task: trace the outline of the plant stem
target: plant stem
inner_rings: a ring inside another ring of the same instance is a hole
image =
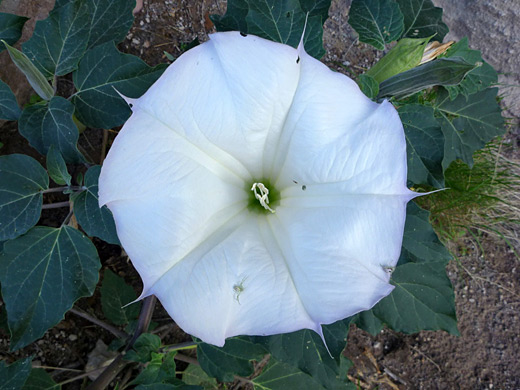
[[[102,373],[96,380],[87,387],[87,390],[101,390],[106,388],[110,383],[126,365],[131,362],[123,360],[123,357],[126,352],[130,350],[137,339],[141,334],[147,330],[152,316],[155,303],[155,298],[153,295],[145,298],[143,303],[138,321],[137,327],[131,339],[128,343],[124,351],[119,355],[116,358]]]
[[[198,343],[192,342],[182,342],[184,343],[174,344],[176,345],[167,346],[162,349],[164,351],[170,352],[175,351],[184,350],[196,348],[197,344]]]
[[[70,204],[70,202],[68,201],[62,201],[64,202],[59,202],[47,204],[43,204],[42,207],[42,209],[51,209],[64,207],[68,207]]]
[[[200,363],[195,358],[191,357],[181,354],[177,353],[174,357],[174,359],[178,360],[191,364],[200,365]]]
[[[73,191],[80,191],[84,189],[84,187],[82,186],[63,186],[61,187],[57,187],[51,188],[41,191],[43,195],[44,194],[58,192],[62,192],[67,189],[69,189]]]
[[[79,309],[73,308],[69,311],[74,314],[87,320],[105,329],[113,334],[117,337],[121,339],[126,339],[130,336],[127,333],[105,322],[98,319]]]

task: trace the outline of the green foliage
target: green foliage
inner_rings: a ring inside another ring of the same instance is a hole
[[[75,106],[77,118],[86,125],[91,127],[108,128],[121,125],[129,116],[131,111],[127,104],[117,92],[132,98],[140,97],[148,88],[164,72],[165,66],[161,65],[154,68],[150,67],[137,57],[119,52],[112,41],[89,50],[82,59],[77,70],[73,74],[73,78],[77,91],[72,98],[72,102]]]
[[[4,40],[6,42],[10,45],[14,44],[20,39],[23,27],[28,18],[16,15],[5,13],[0,13],[0,40]],[[4,51],[4,47],[0,45],[0,52]]]
[[[233,381],[235,375],[244,376],[250,376],[253,372],[253,366],[251,362],[254,360],[259,361],[268,353],[261,345],[253,343],[248,337],[234,337],[226,340],[224,347],[218,347],[202,342],[197,345],[197,354],[198,360],[203,370],[209,375],[223,382],[229,382]]]
[[[300,370],[288,364],[276,361],[275,359],[272,359],[259,376],[253,379],[255,389],[268,390],[284,390],[293,388],[296,389],[305,389],[326,390],[314,380],[311,376],[307,375]]]
[[[471,167],[473,163],[473,153],[477,150],[483,148],[485,144],[493,138],[504,133],[504,121],[501,115],[501,109],[496,99],[498,90],[493,87],[468,96],[460,95],[454,100],[450,100],[448,92],[444,88],[440,90],[434,102],[435,115],[437,116],[446,140],[444,149],[443,168],[446,169],[453,160],[460,159]]]
[[[458,57],[453,58],[441,58],[418,66],[414,68],[391,77],[382,82],[379,87],[379,93],[378,98],[393,97],[400,99],[411,95],[422,90],[435,86],[439,86],[456,85],[462,81],[467,73],[476,67],[467,62],[462,58]]]
[[[0,241],[13,239],[25,233],[36,224],[40,216],[43,200],[42,191],[48,188],[49,184],[47,173],[37,161],[27,155],[13,154],[15,155],[0,156]]]
[[[71,175],[68,173],[67,168],[65,161],[60,153],[56,149],[52,143],[49,149],[46,158],[46,164],[49,176],[56,184],[71,186]]]
[[[61,228],[35,227],[24,235],[7,242],[0,257],[0,278],[2,293],[8,316],[8,322],[11,333],[11,350],[22,348],[43,335],[47,329],[58,323],[78,298],[92,294],[97,283],[100,264],[96,249],[88,238],[75,229],[63,225]]]
[[[12,91],[9,86],[0,80],[0,119],[11,120],[18,120],[21,112],[16,99]]]
[[[148,333],[142,333],[138,338],[134,344],[132,350],[128,351],[125,356],[125,359],[128,360],[141,363],[146,363],[151,362],[155,355],[153,355],[158,353],[161,346],[161,340],[158,336]]]
[[[446,24],[442,22],[442,9],[434,6],[432,0],[394,0],[398,3],[404,18],[404,28],[403,37],[420,38],[433,37],[434,40],[442,42],[444,37],[448,33],[448,28]]]
[[[198,385],[202,386],[206,390],[216,390],[219,388],[216,379],[212,378],[199,366],[194,364],[190,364],[182,373],[182,379],[186,384],[191,385]]]
[[[440,126],[434,116],[434,110],[430,107],[419,104],[410,104],[399,107],[398,111],[404,127],[407,145],[408,181],[414,184],[428,184],[437,188],[442,188],[444,184],[442,164],[444,149],[444,136]]]
[[[137,318],[140,311],[141,303],[137,302],[125,307],[127,305],[136,299],[137,297],[132,287],[125,283],[124,279],[118,276],[111,271],[107,269],[104,273],[103,281],[101,287],[101,301],[103,313],[108,320],[117,325],[124,325]]]
[[[49,84],[46,78],[40,71],[24,53],[2,41],[7,49],[11,59],[20,71],[26,76],[27,80],[36,93],[44,100],[50,100],[54,95],[54,90]]]
[[[50,101],[46,101],[26,107],[21,114],[19,121],[19,131],[37,151],[44,155],[48,153],[51,146],[54,146],[63,157],[66,162],[73,163],[78,163],[83,161],[83,157],[77,148],[77,143],[79,136],[78,130],[72,118],[74,111],[74,107],[72,103],[66,99],[55,95]]]
[[[447,87],[450,95],[450,99],[455,99],[459,93],[463,94],[466,96],[473,94],[497,83],[498,81],[498,75],[491,65],[490,65],[482,59],[480,51],[469,49],[467,37],[462,39],[462,40],[456,43],[446,52],[445,56],[449,58],[459,57],[476,66],[473,70],[469,72],[461,83],[455,86]]]
[[[172,352],[165,354],[151,352],[151,359],[138,376],[132,381],[131,385],[142,385],[165,384],[174,384],[177,382],[176,375],[176,365],[174,359],[176,352]]]
[[[212,15],[212,19],[218,31],[226,31],[235,30],[256,35],[273,41],[287,44],[296,48],[301,39],[306,18],[307,22],[304,39],[304,45],[307,53],[316,58],[321,58],[325,52],[322,44],[323,24],[328,16],[328,10],[330,6],[330,0],[250,0],[229,0],[226,14],[222,16],[218,15]]]
[[[453,289],[445,271],[445,267],[450,256],[437,239],[432,229],[428,227],[428,214],[413,203],[409,203],[407,209],[407,223],[405,227],[405,240],[403,244],[406,249],[392,275],[391,283],[396,287],[391,294],[380,301],[370,312],[358,317],[357,324],[368,331],[374,332],[380,330],[380,323],[386,324],[394,330],[406,333],[411,333],[423,330],[445,330],[453,334],[458,334],[456,319]],[[420,233],[416,232],[419,227],[426,227],[426,231]],[[415,242],[416,237],[422,241]]]
[[[30,373],[31,367],[31,358],[26,358],[15,362],[10,365],[6,365],[4,361],[0,361],[0,385],[2,389],[21,389],[28,377]]]
[[[384,50],[385,44],[396,40],[401,36],[404,28],[403,19],[403,15],[399,9],[399,5],[392,0],[353,0],[349,13],[349,18],[348,22],[359,35],[359,41],[370,44],[379,50]]]
[[[47,372],[44,369],[34,368],[30,371],[30,374],[21,390],[57,390],[61,389],[61,386],[57,384]]]
[[[374,78],[367,74],[364,74],[360,75],[358,80],[358,84],[362,92],[368,97],[373,100],[376,98],[379,92],[379,84]]]
[[[97,237],[107,242],[118,245],[120,244],[117,234],[114,220],[111,211],[105,206],[99,208],[98,187],[98,180],[101,169],[101,166],[91,166],[84,176],[84,190],[80,192],[75,193],[72,197],[75,215],[79,223],[88,235]]]
[[[52,11],[46,19],[37,22],[32,37],[22,45],[22,50],[37,67],[47,79],[52,79],[56,76],[61,76],[69,73],[76,69],[79,61],[83,55],[89,39],[89,27],[91,23],[91,15],[85,1],[73,1]]]

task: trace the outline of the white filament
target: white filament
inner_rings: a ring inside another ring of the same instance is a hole
[[[265,209],[271,211],[269,212],[275,213],[275,211],[269,207],[269,199],[268,197],[269,191],[266,186],[262,183],[254,183],[251,189],[254,193],[255,197]]]

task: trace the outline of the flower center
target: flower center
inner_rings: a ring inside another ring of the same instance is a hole
[[[250,190],[249,209],[256,212],[261,213],[269,212],[271,213],[275,213],[274,206],[278,203],[279,197],[279,193],[270,185],[268,181],[264,180],[256,182],[256,180],[248,190]]]

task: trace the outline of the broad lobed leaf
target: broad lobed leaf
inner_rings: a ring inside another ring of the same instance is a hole
[[[73,203],[74,213],[79,223],[88,235],[97,237],[109,243],[119,245],[120,243],[118,238],[114,221],[112,214],[106,206],[99,208],[98,187],[98,180],[101,168],[100,166],[92,166],[87,171],[84,178],[84,190],[78,193],[73,196]]]
[[[0,13],[0,40],[6,41],[9,45],[13,45],[20,39],[22,32],[23,27],[28,18],[21,16],[5,13]],[[0,53],[6,48],[2,45],[0,45]]]
[[[445,139],[443,168],[447,169],[451,162],[457,159],[461,159],[471,167],[473,163],[473,153],[482,147],[493,138],[505,132],[504,121],[501,115],[501,109],[497,101],[498,88],[489,88],[468,96],[461,94],[451,101],[448,91],[440,89],[434,103],[435,114],[441,126]]]
[[[77,148],[77,143],[79,136],[78,130],[72,118],[74,107],[68,100],[58,96],[54,96],[49,102],[43,102],[26,107],[23,111],[19,121],[19,131],[37,151],[44,155],[48,153],[51,146],[54,146],[58,152],[62,155],[65,161],[71,163],[78,163],[85,160]]]
[[[25,233],[38,222],[41,212],[43,198],[42,191],[48,188],[49,184],[49,179],[45,170],[38,162],[29,156],[18,154],[0,156],[0,241],[13,239]]]
[[[403,15],[400,10],[399,5],[392,0],[353,0],[349,13],[349,17],[348,22],[359,35],[359,41],[370,44],[379,50],[383,50],[386,44],[398,39],[402,34],[404,28],[403,19]]]
[[[73,76],[74,83],[78,91],[73,95],[72,100],[76,108],[76,115],[80,121],[90,127],[109,128],[121,125],[130,115],[131,111],[127,104],[121,97],[118,92],[131,98],[136,98],[142,95],[157,79],[167,66],[162,65],[152,68],[137,57],[119,52],[113,42],[107,42],[88,51],[83,58]]]
[[[90,240],[79,231],[68,226],[59,228],[43,227],[35,227],[24,235],[7,242],[0,257],[0,280],[8,317],[8,322],[11,333],[11,350],[22,348],[41,336],[51,327],[58,323],[79,297],[91,295],[97,283],[100,264],[96,249]]]
[[[442,162],[444,151],[444,137],[440,126],[434,116],[434,110],[430,107],[419,104],[410,104],[399,107],[398,112],[403,123],[407,144],[408,181],[414,184],[428,184],[436,188],[442,188],[444,185]]]
[[[304,39],[304,45],[307,53],[316,58],[321,58],[325,52],[323,48],[322,38],[323,34],[323,24],[327,18],[330,0],[247,0],[230,0],[228,4],[226,15],[211,15],[218,31],[239,31],[256,35],[273,41],[287,44],[296,48],[301,40],[306,18],[307,24]]]
[[[101,287],[101,302],[103,313],[108,320],[117,325],[124,325],[137,318],[139,315],[141,304],[140,302],[133,303],[128,306],[126,306],[137,298],[135,292],[131,286],[125,283],[124,279],[118,276],[108,269],[104,273],[103,281]]]
[[[403,37],[418,38],[433,37],[433,39],[442,43],[444,36],[448,33],[448,28],[446,24],[442,22],[443,8],[435,7],[432,0],[394,0],[398,3],[404,18],[404,26]]]
[[[438,239],[428,221],[429,214],[413,203],[409,203],[407,209],[407,216],[403,244],[403,250],[398,265],[392,275],[392,283],[396,286],[392,293],[381,301],[371,310],[359,314],[356,318],[357,325],[373,334],[378,333],[384,324],[397,331],[408,333],[417,332],[421,330],[445,330],[453,334],[458,334],[456,319],[453,289],[445,271],[445,267],[450,256]]]

